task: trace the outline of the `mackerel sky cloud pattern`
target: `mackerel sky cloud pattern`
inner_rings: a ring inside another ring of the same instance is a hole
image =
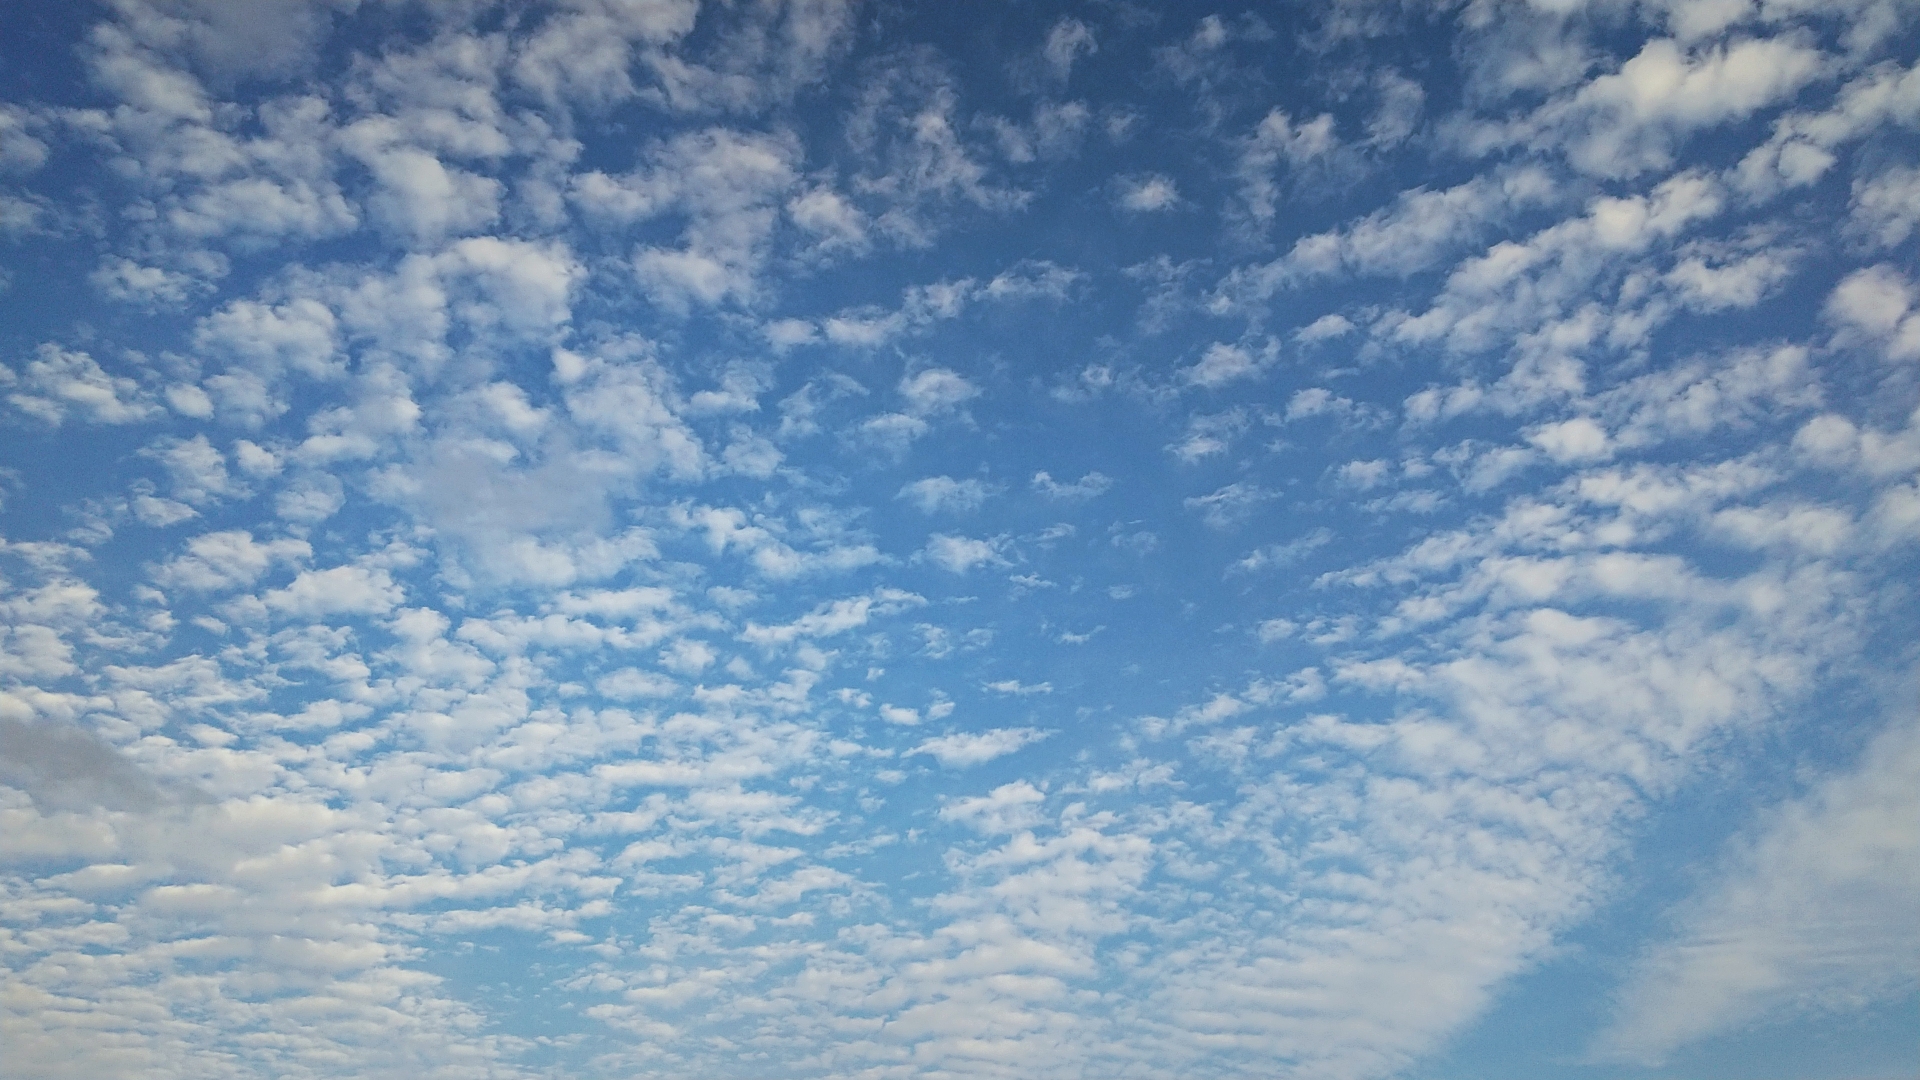
[[[1241,6],[646,0],[22,0],[0,15],[0,1078],[1087,1078],[1909,1077],[1920,1062],[1920,655],[1920,7],[1907,0],[1368,0]]]

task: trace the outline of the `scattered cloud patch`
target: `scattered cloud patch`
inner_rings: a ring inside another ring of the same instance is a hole
[[[916,747],[913,753],[932,756],[945,768],[964,768],[985,763],[1017,752],[1027,746],[1046,738],[1048,734],[1031,728],[1003,728],[977,733],[960,733],[927,740]]]

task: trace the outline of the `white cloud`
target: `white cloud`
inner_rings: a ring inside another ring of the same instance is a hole
[[[803,0],[793,3],[744,8],[735,19],[727,21],[704,50],[655,48],[642,51],[642,58],[657,82],[643,96],[672,110],[698,115],[779,105],[821,78],[828,64],[844,51],[854,30],[857,6],[844,0]],[[624,11],[630,6],[622,2],[616,9]]]
[[[629,667],[619,669],[601,677],[594,682],[594,688],[600,694],[617,701],[627,701],[674,697],[680,688],[672,679],[654,672],[646,672]]]
[[[44,164],[48,156],[48,148],[45,142],[33,135],[29,129],[35,126],[36,117],[27,110],[9,104],[0,107],[0,172],[23,173],[35,171]]]
[[[1860,178],[1853,181],[1850,229],[1881,247],[1892,247],[1901,243],[1920,226],[1920,168],[1905,168],[1894,166],[1870,178]]]
[[[1091,30],[1083,23],[1071,17],[1062,17],[1048,32],[1042,51],[1043,58],[1056,79],[1062,82],[1066,81],[1073,65],[1080,57],[1097,53],[1098,45]]]
[[[1261,505],[1279,497],[1279,493],[1245,482],[1235,482],[1204,496],[1189,497],[1182,502],[1188,510],[1198,511],[1207,525],[1217,529],[1227,529],[1239,524],[1254,513]]]
[[[198,516],[198,512],[192,507],[176,500],[155,497],[149,494],[137,494],[130,502],[135,518],[142,523],[155,528],[165,528],[182,523]]]
[[[10,240],[16,240],[44,232],[50,226],[51,207],[45,200],[29,196],[25,197],[0,192],[0,235]],[[113,292],[109,283],[95,285],[117,299],[122,298]],[[144,298],[135,294],[134,299]]]
[[[1911,127],[1920,120],[1920,65],[1902,70],[1896,65],[1884,63],[1873,66],[1844,85],[1829,109],[1821,112],[1795,111],[1778,118],[1768,141],[1750,151],[1735,170],[1736,183],[1753,198],[1765,198],[1784,190],[1813,184],[1837,162],[1834,151],[1891,120]]]
[[[1912,900],[1920,891],[1920,727],[1902,718],[1865,746],[1854,771],[1825,778],[1811,792],[1763,815],[1756,827],[1724,855],[1712,879],[1678,910],[1679,934],[1654,946],[1638,961],[1621,993],[1617,1016],[1596,1046],[1601,1055],[1653,1064],[1693,1042],[1784,1014],[1853,1011],[1864,1001],[1892,1001],[1911,991],[1920,963],[1912,928]]]
[[[1871,425],[1859,425],[1835,413],[1824,413],[1807,421],[1793,437],[1792,448],[1796,455],[1820,468],[1849,471],[1883,482],[1920,467],[1920,417],[1910,413],[1904,428],[1888,430]],[[1893,496],[1898,489],[1885,491],[1884,496]]]
[[[1892,360],[1920,358],[1920,310],[1915,310],[1916,289],[1899,270],[1887,263],[1854,271],[1837,284],[1825,305],[1826,316],[1842,328],[1843,338],[1864,339],[1880,346]]]
[[[275,497],[275,512],[281,519],[303,525],[311,525],[330,518],[346,504],[346,490],[337,477],[324,473],[304,475]]]
[[[311,557],[311,548],[305,540],[286,538],[259,543],[246,530],[230,530],[203,534],[188,541],[186,553],[169,560],[156,569],[155,578],[162,583],[200,591],[251,586],[274,562],[299,562]]]
[[[238,439],[233,445],[234,459],[241,471],[251,477],[258,479],[264,479],[278,474],[284,465],[279,456],[271,450],[246,439]]]
[[[1323,526],[1315,529],[1295,539],[1276,544],[1270,544],[1256,549],[1232,565],[1231,570],[1245,572],[1256,572],[1270,567],[1284,568],[1297,562],[1313,551],[1331,543],[1335,537],[1331,530]],[[1279,619],[1275,624],[1287,622]]]
[[[832,528],[830,519],[817,519],[815,523],[829,527],[812,531],[810,550],[796,549],[782,538],[793,533],[777,520],[762,518],[750,525],[746,514],[736,509],[702,507],[673,510],[674,523],[684,528],[704,531],[709,550],[717,556],[734,550],[745,554],[756,571],[774,580],[791,580],[811,575],[846,571],[883,561],[879,552],[869,543],[851,538]]]
[[[385,569],[354,566],[339,566],[323,570],[304,570],[288,586],[265,593],[258,602],[267,609],[284,618],[309,620],[341,615],[376,615],[388,613],[404,598],[404,592]]]
[[[1249,418],[1243,410],[1231,409],[1223,412],[1211,414],[1197,414],[1189,418],[1185,432],[1180,440],[1168,446],[1168,450],[1185,463],[1192,464],[1227,451],[1232,442],[1248,426]]]
[[[1276,351],[1270,346],[1257,357],[1243,347],[1216,342],[1208,347],[1200,359],[1180,372],[1182,380],[1192,385],[1213,389],[1240,380],[1255,377],[1274,360]]]
[[[867,418],[853,433],[858,440],[896,457],[904,455],[912,444],[932,430],[932,420],[954,413],[964,404],[980,395],[980,389],[958,373],[946,368],[934,367],[903,376],[898,387],[905,404],[905,411],[883,413]],[[828,328],[830,338],[835,333],[831,323]]]
[[[1793,251],[1774,247],[1747,254],[1716,245],[1695,245],[1682,248],[1681,259],[1665,276],[1666,282],[1677,291],[1684,304],[1700,312],[1752,308],[1790,276]]]
[[[571,4],[572,9],[550,18],[517,48],[511,67],[515,80],[550,101],[573,100],[601,107],[629,99],[638,92],[631,78],[635,46],[659,46],[682,37],[693,29],[698,9],[696,0],[664,0],[647,3],[623,3],[616,0]]]
[[[1696,1045],[1749,1052],[1767,1019],[1831,1010],[1868,1044],[1883,1033],[1891,921],[1911,840],[1886,733],[1856,768],[1759,817],[1653,938],[1608,905],[1623,855],[1693,789],[1805,735],[1869,738],[1856,707],[1901,674],[1874,643],[1914,637],[1899,596],[1920,524],[1909,181],[1896,149],[1920,120],[1897,7],[1873,0],[1466,6],[1431,18],[1372,2],[1329,6],[1309,29],[1247,15],[1153,20],[1124,5],[1006,20],[998,67],[930,32],[946,16],[832,0],[561,0],[547,5],[416,4],[407,17],[351,0],[119,0],[20,44],[81,59],[79,96],[0,103],[0,288],[32,325],[0,373],[10,418],[0,583],[0,921],[10,926],[6,1066],[38,1076],[726,1074],[742,1057],[800,1075],[1398,1075],[1508,1037],[1497,999],[1580,928],[1636,956],[1607,1047],[1642,1061]],[[458,957],[470,948],[528,976],[508,1001]],[[1579,978],[1546,992],[1605,998]]]
[[[1564,145],[1569,160],[1580,170],[1606,177],[1633,176],[1671,164],[1675,142],[1695,131],[1743,118],[1784,99],[1826,73],[1828,58],[1816,50],[1784,38],[1761,38],[1689,49],[1670,39],[1652,39],[1615,71],[1591,80],[1568,97],[1544,105],[1528,123],[1524,138],[1535,146]]]
[[[989,211],[1009,211],[1026,204],[1029,194],[999,181],[963,139],[958,110],[958,94],[939,61],[927,55],[908,54],[871,71],[846,128],[847,140],[864,161],[852,184],[856,193],[880,207],[874,219],[877,230],[900,243],[924,247],[940,230],[940,214],[956,202]]]
[[[972,478],[957,480],[947,476],[933,476],[914,481],[902,487],[897,497],[912,502],[924,513],[949,512],[965,513],[979,508],[995,491],[982,481]]]
[[[545,339],[571,319],[571,293],[584,275],[584,269],[563,242],[540,243],[488,236],[459,240],[434,259],[434,267],[449,284],[471,288],[476,295],[454,295],[454,312],[476,332],[498,330],[537,341]]]
[[[1031,121],[1025,124],[999,117],[990,118],[986,124],[996,136],[1001,156],[1017,165],[1042,160],[1052,161],[1077,156],[1092,114],[1085,104],[1077,101],[1063,102],[1042,101],[1034,106]]]
[[[324,305],[310,298],[298,298],[276,306],[253,301],[234,301],[201,321],[195,332],[195,344],[202,350],[223,356],[270,379],[290,370],[314,379],[344,375],[336,316]]]
[[[804,230],[818,237],[822,248],[829,251],[844,249],[863,252],[868,245],[870,225],[865,214],[839,193],[825,187],[815,187],[793,197],[786,205],[786,211],[794,223]]]
[[[935,325],[956,318],[980,300],[1006,303],[1037,300],[1065,301],[1087,275],[1046,261],[1021,260],[984,283],[972,277],[942,280],[904,289],[900,304],[893,310],[870,304],[847,308],[813,322],[799,319],[777,320],[770,328],[770,335],[777,348],[812,342],[822,337],[836,345],[861,349],[879,348],[909,334],[924,333]]]
[[[788,194],[798,183],[799,146],[791,137],[743,132],[717,127],[679,135],[648,149],[644,168],[617,177],[594,171],[576,178],[570,197],[589,218],[622,225],[671,213],[684,221],[679,248],[643,244],[635,252],[634,267],[642,283],[659,302],[680,311],[693,301],[709,306],[727,300],[747,302],[759,294],[758,274],[770,255],[772,236]],[[817,192],[798,201],[798,214],[816,231],[835,232],[832,209]],[[843,234],[850,220],[843,210],[838,228]]]
[[[1298,625],[1291,620],[1276,618],[1261,621],[1255,628],[1255,636],[1264,644],[1288,639],[1293,636],[1298,629]]]
[[[1321,316],[1295,333],[1295,339],[1308,345],[1322,341],[1336,339],[1354,331],[1355,327],[1351,321],[1338,314],[1330,314]]]
[[[170,474],[172,495],[195,506],[216,502],[226,497],[244,496],[250,493],[244,486],[235,482],[227,470],[225,458],[204,435],[196,435],[192,439],[162,438],[143,450],[141,454],[160,461]]]
[[[1571,356],[1582,350],[1640,345],[1654,322],[1669,316],[1670,311],[1637,309],[1629,302],[1612,311],[1592,301],[1598,291],[1619,281],[1626,267],[1655,247],[1722,213],[1725,196],[1712,177],[1685,172],[1666,178],[1644,195],[1595,198],[1582,213],[1518,241],[1504,240],[1453,268],[1433,305],[1419,315],[1393,314],[1376,324],[1375,332],[1406,345],[1439,341],[1459,352],[1478,352],[1500,343],[1519,352],[1520,359],[1503,390],[1517,408],[1574,391],[1581,376]]]
[[[320,239],[352,231],[360,223],[358,213],[342,192],[331,183],[314,184],[298,179],[278,180],[255,176],[209,186],[180,201],[168,211],[167,224],[180,235],[197,238],[231,238],[241,248],[257,247],[282,237]],[[415,219],[410,226],[430,233],[440,231],[436,227]],[[398,212],[391,204],[375,202],[376,209],[390,215]],[[412,191],[413,198],[425,198],[424,192]]]
[[[1057,500],[1076,500],[1093,498],[1105,493],[1112,485],[1111,478],[1096,471],[1085,474],[1079,480],[1068,483],[1057,482],[1048,471],[1038,471],[1032,477],[1031,486],[1049,498]]]
[[[42,344],[17,377],[10,369],[0,369],[18,389],[7,396],[15,408],[56,426],[71,417],[102,424],[127,424],[151,418],[162,412],[136,380],[122,375],[110,375],[89,353],[65,350],[51,344]]]
[[[1088,274],[1045,260],[1023,259],[998,273],[979,288],[978,295],[984,299],[1003,302],[1044,300],[1063,302],[1069,299],[1074,289],[1088,280]]]
[[[1576,417],[1571,419],[1540,426],[1527,434],[1528,440],[1543,450],[1553,459],[1562,463],[1600,459],[1610,456],[1609,437],[1604,428],[1589,417]]]
[[[902,397],[906,399],[910,412],[916,416],[937,415],[951,410],[979,395],[979,389],[963,377],[949,369],[936,367],[922,370],[902,379],[899,388]]]
[[[619,447],[628,465],[644,473],[657,470],[676,477],[698,477],[706,469],[705,445],[671,406],[667,375],[654,364],[620,355],[623,350],[607,350],[613,355],[584,357],[565,351],[556,352],[556,364],[568,384],[565,399],[570,416],[586,430],[603,435]]]
[[[940,815],[943,820],[960,822],[989,835],[1010,833],[1036,825],[1041,820],[1037,808],[1045,801],[1045,793],[1027,781],[1016,781],[993,789],[988,795],[955,799],[941,808]]]
[[[759,410],[759,395],[767,389],[769,383],[768,372],[758,365],[736,364],[730,366],[722,376],[716,388],[697,392],[688,398],[686,411],[693,414],[721,414],[754,412]]]
[[[1264,225],[1275,220],[1281,196],[1279,174],[1326,162],[1336,157],[1342,146],[1335,132],[1332,114],[1324,113],[1310,120],[1296,122],[1286,111],[1276,108],[1268,113],[1245,141],[1237,170],[1242,184],[1242,198],[1253,220]]]
[[[1341,485],[1363,491],[1369,490],[1386,482],[1392,471],[1392,464],[1382,459],[1363,459],[1346,462],[1330,471],[1333,479]]]
[[[1317,277],[1344,273],[1405,276],[1425,271],[1464,248],[1495,225],[1518,212],[1550,204],[1557,195],[1555,183],[1543,169],[1528,167],[1490,176],[1478,177],[1446,190],[1419,188],[1401,193],[1391,206],[1375,211],[1343,227],[1299,238],[1284,257],[1263,265],[1231,273],[1220,289],[1219,298],[1243,303],[1258,302],[1281,289]]]
[[[662,650],[661,664],[669,670],[687,676],[696,675],[703,671],[717,659],[718,655],[712,647],[703,641],[683,638],[676,641],[666,649]]]
[[[1370,143],[1378,147],[1393,147],[1407,140],[1416,131],[1425,107],[1425,91],[1419,84],[1389,69],[1378,74],[1374,80],[1380,103],[1366,125]]]
[[[903,455],[914,441],[927,434],[931,428],[927,421],[919,417],[903,413],[883,413],[863,421],[856,431],[861,441],[897,458]]]
[[[765,626],[750,622],[740,635],[742,640],[761,646],[786,644],[797,640],[837,635],[865,625],[873,614],[891,614],[926,603],[922,596],[893,589],[884,589],[873,595],[847,598],[818,605],[809,613],[785,625]]]
[[[976,733],[961,733],[925,740],[912,753],[933,756],[941,765],[951,768],[962,768],[983,763],[1010,754],[1047,737],[1047,733],[1030,728],[1005,728]],[[956,818],[964,812],[955,812]]]
[[[933,534],[924,549],[926,558],[938,566],[952,573],[963,574],[980,564],[1000,565],[1005,563],[999,552],[1000,543],[996,540],[971,538],[944,534]]]
[[[1250,12],[1231,22],[1218,15],[1207,15],[1197,21],[1192,32],[1178,42],[1154,50],[1155,61],[1179,82],[1197,84],[1203,88],[1210,88],[1230,78],[1234,72],[1227,47],[1237,42],[1265,42],[1275,37],[1272,29],[1256,15]]]
[[[88,279],[105,296],[120,302],[163,308],[177,308],[208,290],[209,286],[194,275],[161,267],[141,265],[123,257],[108,256]]]
[[[398,125],[382,119],[366,119],[349,127],[341,134],[342,146],[369,170],[377,186],[367,203],[375,219],[397,237],[428,247],[446,238],[473,233],[493,223],[499,216],[503,186],[498,180],[449,164],[431,150],[405,143]]]
[[[1148,174],[1143,176],[1123,177],[1116,179],[1116,203],[1121,209],[1134,213],[1148,213],[1175,208],[1181,203],[1176,182],[1171,178],[1158,174]]]

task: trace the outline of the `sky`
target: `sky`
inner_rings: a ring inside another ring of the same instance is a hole
[[[1361,0],[1251,5],[809,0],[11,0],[0,29],[0,1078],[780,1078],[1894,1080],[1920,1068],[1920,6],[1909,0]]]

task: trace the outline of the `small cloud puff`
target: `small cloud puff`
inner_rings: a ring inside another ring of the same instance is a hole
[[[994,493],[994,489],[977,479],[956,480],[945,475],[924,478],[903,486],[896,497],[913,503],[924,513],[943,511],[963,512],[977,509]]]
[[[1005,565],[999,551],[1002,540],[998,538],[989,540],[935,533],[929,540],[924,551],[925,557],[934,564],[955,574],[963,574],[979,564]]]
[[[1214,389],[1230,383],[1254,377],[1273,362],[1278,352],[1270,343],[1258,356],[1241,346],[1215,342],[1205,350],[1199,361],[1181,371],[1181,377],[1184,382],[1207,389]]]
[[[951,768],[978,765],[1015,752],[1028,745],[1045,739],[1048,733],[1032,728],[1006,728],[977,733],[960,733],[926,740],[913,750],[912,754],[934,756],[942,766]]]
[[[1115,204],[1123,210],[1133,213],[1147,213],[1175,208],[1181,202],[1175,180],[1160,174],[1147,174],[1118,178],[1115,182]]]
[[[1010,833],[1037,825],[1041,819],[1038,808],[1045,802],[1045,793],[1030,782],[1022,780],[1000,786],[983,796],[952,799],[941,808],[939,815],[942,820],[960,823],[989,835]]]
[[[1093,498],[1109,490],[1113,483],[1110,477],[1097,471],[1090,471],[1078,480],[1068,483],[1057,482],[1048,471],[1039,471],[1034,474],[1031,482],[1033,489],[1051,499],[1062,500],[1076,500]]]

